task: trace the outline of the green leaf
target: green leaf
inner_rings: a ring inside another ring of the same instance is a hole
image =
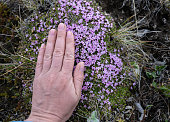
[[[165,122],[168,122],[168,120],[165,120]]]
[[[156,72],[151,72],[153,73],[150,72],[146,72],[147,77],[151,79],[154,78],[156,78]]]
[[[20,96],[19,93],[15,93],[15,96]]]
[[[99,119],[97,119],[97,111],[93,111],[91,114],[91,115],[87,120],[87,122],[99,122]]]
[[[166,65],[162,66],[160,66],[156,65],[155,68],[155,70],[160,72],[160,71],[164,70],[167,66]]]
[[[160,86],[162,87],[159,87],[159,89],[165,91],[169,89],[164,86]]]
[[[152,85],[153,87],[157,88],[157,86],[156,82],[153,82]]]
[[[137,78],[140,74],[140,67],[139,66],[136,62],[132,62],[130,63],[134,69],[134,72]]]
[[[164,70],[167,66],[166,65],[160,66],[156,65],[155,67],[155,71],[156,70],[158,75],[160,75],[162,70]]]
[[[131,62],[129,63],[133,66],[135,63],[136,62]]]
[[[156,78],[156,72],[152,72],[153,79],[154,78]]]
[[[146,109],[148,109],[152,107],[154,105],[147,105]]]
[[[164,95],[168,97],[170,97],[170,89],[168,87],[164,86],[158,86],[158,85],[155,81],[154,83],[153,81],[152,86],[158,90],[161,90],[159,91],[163,92]]]

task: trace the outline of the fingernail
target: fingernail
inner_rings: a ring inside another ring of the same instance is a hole
[[[42,43],[40,48],[44,48],[45,46],[44,42],[43,45]]]
[[[70,30],[69,32],[68,30],[67,35],[69,38],[72,37],[73,34]]]
[[[60,23],[58,27],[59,30],[64,30],[65,28],[65,24],[61,23]]]
[[[82,62],[80,67],[80,71],[83,72],[84,72],[84,62]]]
[[[56,30],[55,29],[51,29],[50,31],[50,35],[54,35],[56,32]]]

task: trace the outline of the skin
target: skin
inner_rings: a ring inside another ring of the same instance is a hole
[[[74,36],[72,32],[70,31],[66,32],[66,25],[62,23],[60,23],[57,31],[54,29],[50,30],[48,37],[47,45],[43,44],[41,46],[39,53],[35,72],[35,76],[33,84],[33,89],[32,106],[31,113],[29,117],[26,121],[40,122],[63,122],[69,119],[73,112],[79,101],[81,96],[81,92],[84,78],[84,64],[85,63],[81,62],[78,64],[73,73],[74,61],[74,53],[75,49],[74,44]]]

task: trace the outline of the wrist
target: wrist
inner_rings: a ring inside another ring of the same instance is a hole
[[[30,115],[28,119],[24,120],[27,122],[27,121],[30,122],[65,122],[65,121],[58,118],[54,118],[56,119],[48,117],[43,115],[44,116],[36,116]]]
[[[36,108],[33,109],[32,107],[31,113],[28,119],[24,121],[38,122],[65,122],[65,119],[63,118],[61,118],[55,114],[45,111],[42,110],[37,108],[35,109]]]
[[[57,120],[48,119],[48,118],[34,117],[30,117],[24,121],[27,122],[27,121],[30,122],[66,122],[59,119]]]

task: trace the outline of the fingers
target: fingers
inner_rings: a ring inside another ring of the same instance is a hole
[[[47,72],[50,68],[51,67],[52,57],[54,49],[56,39],[57,31],[55,29],[51,29],[53,30],[50,30],[49,34],[46,48],[44,57],[43,68],[43,72]]]
[[[63,63],[63,60],[65,48],[66,31],[66,25],[62,23],[60,23],[58,27],[57,39],[56,41],[55,48],[53,54],[52,66],[51,67],[56,71],[60,71]]]
[[[45,44],[42,44],[40,48],[40,49],[37,61],[35,72],[35,77],[39,76],[42,71],[43,66],[43,62],[45,50]]]
[[[75,71],[74,72],[74,84],[76,91],[77,96],[80,98],[81,96],[82,87],[84,78],[84,62],[80,62],[76,67]]]
[[[63,62],[62,71],[66,73],[67,74],[72,74],[73,69],[74,65],[74,49],[75,51],[74,47],[75,49],[74,44],[74,37],[72,32],[70,31],[67,32],[66,43],[66,48]]]

